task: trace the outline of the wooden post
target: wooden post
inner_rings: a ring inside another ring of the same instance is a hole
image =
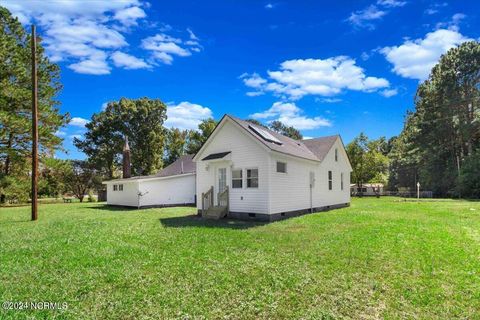
[[[31,191],[32,195],[31,218],[33,221],[38,219],[37,192],[38,174],[38,108],[37,93],[38,89],[37,76],[36,45],[36,32],[35,25],[31,25],[31,62],[32,68],[31,73],[32,83],[32,187]]]

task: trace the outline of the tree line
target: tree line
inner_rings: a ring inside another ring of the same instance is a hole
[[[417,182],[421,183],[423,189],[431,190],[438,196],[480,198],[480,44],[474,40],[449,50],[432,70],[428,79],[419,85],[414,100],[415,109],[407,113],[402,133],[388,140],[384,138],[372,140],[362,133],[345,147],[353,167],[352,182],[358,184],[370,182],[383,183],[391,190],[414,190]],[[62,139],[56,133],[70,122],[70,115],[59,111],[58,94],[62,88],[59,66],[51,62],[45,54],[40,39],[37,51],[38,74],[40,166],[39,196],[57,196],[63,193],[72,193],[80,199],[89,191],[101,188],[101,180],[121,177],[121,155],[125,137],[131,142],[132,175],[149,175],[157,172],[183,155],[196,153],[218,124],[214,119],[203,119],[196,130],[185,130],[165,127],[167,107],[161,100],[147,98],[133,99],[123,98],[118,101],[111,101],[104,110],[93,115],[87,125],[84,137],[74,139],[74,145],[87,156],[86,160],[61,160],[55,158],[55,152],[62,149]],[[30,38],[20,23],[7,9],[0,7],[0,203],[10,200],[25,201],[29,199],[31,166],[31,109]],[[250,118],[251,123],[265,127],[297,140],[303,139],[299,130],[275,120],[267,125]]]
[[[55,158],[55,152],[62,149],[63,139],[55,134],[70,121],[70,114],[60,112],[57,97],[62,88],[59,66],[51,62],[46,55],[40,38],[38,40],[37,57],[39,90],[38,94],[39,134],[39,196],[54,197],[67,193],[75,196],[82,201],[86,193],[102,188],[101,181],[121,177],[121,157],[125,138],[128,137],[131,148],[132,175],[145,175],[154,174],[183,155],[196,153],[217,125],[215,119],[203,119],[196,130],[183,130],[176,128],[166,128],[164,124],[167,119],[167,107],[161,100],[147,98],[133,99],[123,98],[118,101],[111,101],[104,110],[93,115],[88,123],[84,137],[73,139],[74,145],[87,156],[85,160],[62,160]],[[7,9],[0,6],[0,202],[24,202],[30,198],[31,175],[31,58],[30,37],[21,24]],[[279,122],[272,124],[272,129],[302,138],[298,131]]]
[[[424,190],[429,190],[439,197],[457,197],[480,198],[480,44],[475,41],[470,41],[450,50],[442,56],[431,72],[428,79],[418,86],[414,101],[415,109],[407,113],[402,132],[388,141],[383,138],[371,141],[362,134],[346,147],[355,170],[351,176],[354,183],[375,182],[384,182],[390,190],[395,191],[403,189],[414,191],[418,181]]]

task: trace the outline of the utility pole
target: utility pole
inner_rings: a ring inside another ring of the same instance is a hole
[[[35,25],[31,25],[31,63],[32,71],[31,69],[32,85],[32,190],[31,188],[32,198],[31,217],[32,221],[37,220],[38,218],[37,192],[38,176],[38,105],[37,94],[38,90],[37,75],[36,46],[36,32]]]

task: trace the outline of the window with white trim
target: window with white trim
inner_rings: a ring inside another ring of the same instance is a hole
[[[341,190],[344,190],[344,174],[342,171],[341,176]]]
[[[335,152],[335,161],[338,162],[338,150],[336,147]]]
[[[114,184],[113,187],[113,191],[118,191],[118,185]]]
[[[118,189],[119,191],[123,191],[123,184],[119,184]]]
[[[232,172],[232,188],[242,188],[243,186],[243,170],[241,169],[233,169]]]
[[[328,186],[329,190],[332,190],[333,184],[333,176],[332,171],[328,171]]]
[[[247,178],[247,188],[258,188],[259,182],[258,173],[258,169],[247,169],[246,180]]]
[[[287,171],[287,163],[285,162],[277,161],[276,164],[276,172],[279,173],[286,173]]]

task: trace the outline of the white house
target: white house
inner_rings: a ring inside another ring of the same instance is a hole
[[[348,206],[350,202],[350,173],[352,169],[342,141],[339,135],[306,140],[297,141],[277,133],[231,116],[225,115],[207,140],[193,159],[196,164],[196,174],[197,210],[204,216],[220,217],[226,215],[234,218],[270,221],[306,213]]]
[[[135,207],[139,208],[186,205],[194,205],[196,196],[195,183],[195,165],[192,160],[193,155],[185,155],[155,175],[146,176],[128,177],[129,162],[124,167],[124,178],[102,182],[107,186],[107,204],[112,205]],[[125,149],[124,151],[124,159],[126,158]],[[126,146],[129,153],[128,144]]]
[[[383,195],[384,193],[384,185],[381,183],[365,183],[360,185],[360,187],[356,184],[352,184],[350,185],[351,195],[354,196],[358,195],[369,196],[374,196]]]

